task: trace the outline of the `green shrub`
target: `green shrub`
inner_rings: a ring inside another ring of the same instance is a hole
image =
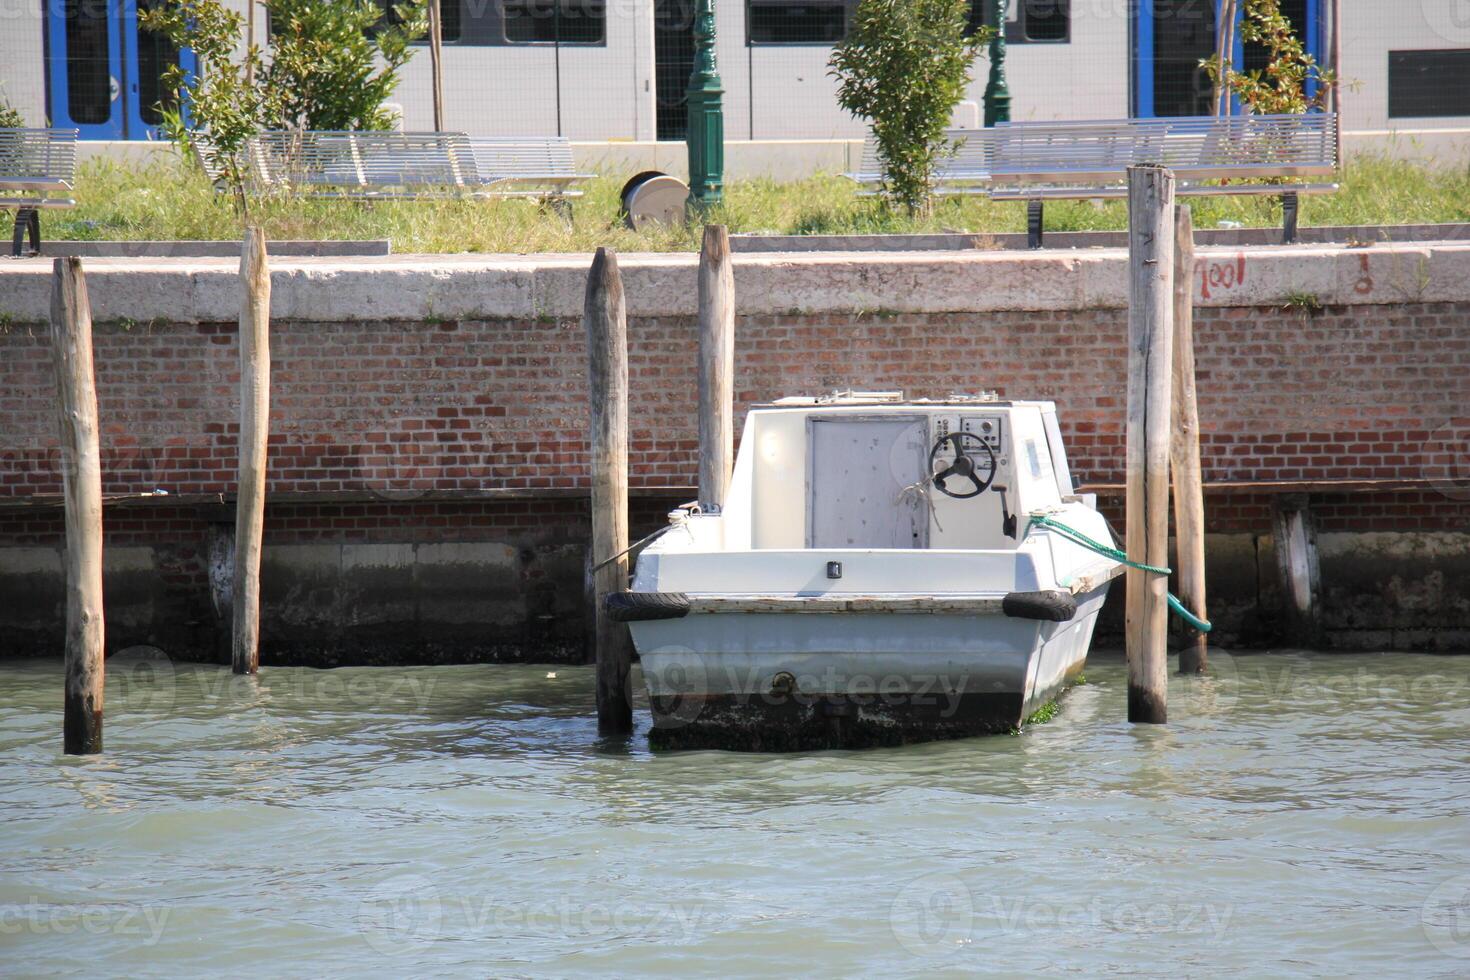
[[[2,98],[0,98],[0,128],[26,128],[26,123],[21,113]]]
[[[412,42],[427,33],[427,0],[406,0],[395,5],[395,16],[380,26],[384,10],[373,0],[266,0],[273,29],[270,61],[261,82],[279,95],[269,127],[322,130],[390,129],[395,121],[382,107],[398,85],[398,72],[413,56]]]
[[[885,196],[912,214],[928,210],[936,164],[954,151],[944,132],[970,80],[971,67],[981,47],[990,41],[993,32],[986,28],[965,36],[970,0],[861,0],[847,38],[833,51],[828,72],[838,80],[838,102],[853,115],[870,121],[883,165]]]

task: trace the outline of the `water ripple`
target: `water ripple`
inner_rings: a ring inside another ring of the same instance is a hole
[[[1462,976],[1470,965],[1470,657],[1284,653],[1214,657],[1212,677],[1171,679],[1169,727],[1136,729],[1124,722],[1124,669],[1117,656],[1096,656],[1054,720],[1023,734],[864,752],[787,755],[649,752],[644,727],[629,741],[598,739],[590,669],[482,666],[318,671],[266,667],[258,678],[236,678],[216,667],[124,658],[109,661],[106,756],[76,760],[59,754],[61,668],[53,662],[0,662],[0,777],[5,833],[0,839],[0,947],[6,966],[30,972],[224,973],[287,976],[328,972],[503,975],[880,973],[907,976],[980,971],[1309,975],[1375,972]]]

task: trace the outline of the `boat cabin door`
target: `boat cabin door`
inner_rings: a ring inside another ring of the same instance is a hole
[[[808,418],[807,425],[808,460],[807,543],[808,548],[875,548],[892,549],[927,548],[929,532],[929,513],[920,494],[903,490],[927,476],[927,423],[924,417],[887,415],[879,417]]]

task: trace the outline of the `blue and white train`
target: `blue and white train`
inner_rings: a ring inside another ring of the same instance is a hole
[[[683,91],[692,62],[692,0],[443,0],[446,127],[479,135],[564,135],[578,142],[647,142],[683,139],[685,117]],[[1008,0],[1006,71],[1015,119],[1078,119],[1191,115],[1208,109],[1209,85],[1197,63],[1213,51],[1219,0]],[[157,137],[160,70],[173,59],[191,68],[191,56],[138,29],[138,10],[155,0],[7,0],[0,24],[0,94],[32,123],[77,127],[86,140],[142,140]],[[1351,86],[1341,103],[1346,138],[1403,133],[1419,140],[1462,146],[1470,130],[1470,19],[1462,0],[1282,0],[1282,8],[1297,24],[1308,51],[1325,63],[1332,59],[1333,16],[1341,16],[1340,72]],[[858,0],[715,0],[719,67],[725,86],[725,130],[730,141],[826,141],[860,139],[865,126],[841,110],[826,66],[834,43],[845,34]],[[421,55],[405,69],[397,97],[408,129],[431,129],[429,58]],[[989,66],[982,60],[955,122],[978,126]],[[1262,54],[1237,43],[1236,63],[1260,65]],[[255,0],[258,37],[268,31],[264,4]],[[972,0],[976,23],[987,0]],[[225,0],[244,13],[250,0]]]

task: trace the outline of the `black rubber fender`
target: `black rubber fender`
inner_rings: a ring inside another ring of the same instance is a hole
[[[684,593],[638,592],[626,591],[608,594],[604,600],[605,611],[612,620],[625,623],[683,618],[688,615],[690,605],[688,596]]]
[[[1007,617],[1059,623],[1072,621],[1077,611],[1077,601],[1071,593],[1059,590],[1008,593],[1002,600],[1002,610]]]

